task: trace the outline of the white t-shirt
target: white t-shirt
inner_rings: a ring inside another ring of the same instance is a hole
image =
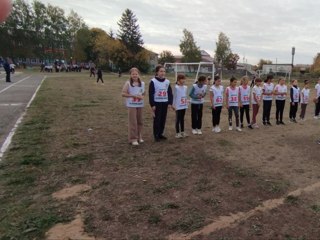
[[[131,86],[129,81],[127,82],[128,86],[128,93],[131,95],[143,95],[143,94],[145,91],[145,83],[143,82],[141,82],[141,86]],[[145,100],[136,98],[130,97],[128,98],[126,98],[126,106],[129,107],[144,107],[144,101]]]
[[[187,93],[187,86],[183,86],[175,85],[174,92],[173,101],[173,105],[177,111],[178,110],[186,109],[188,108]]]
[[[284,85],[277,84],[274,89],[276,91],[278,92],[276,93],[287,93],[287,87],[288,86]],[[284,100],[286,99],[286,95],[275,95],[275,99],[278,100]]]
[[[168,90],[170,83],[171,82],[167,79],[166,79],[162,82],[159,81],[154,78],[154,79],[150,80],[154,83],[155,92],[154,97],[154,101],[157,102],[168,102]]]
[[[316,93],[317,98],[320,97],[320,84],[319,83],[315,85]]]
[[[226,94],[228,94],[228,100],[227,98],[228,104],[228,106],[239,106],[239,87],[235,87],[233,90],[229,85],[226,89]]]
[[[243,106],[244,105],[249,105],[250,103],[250,88],[247,84],[246,88],[245,88],[242,86],[239,87],[240,96],[240,100]]]
[[[301,91],[301,103],[306,104],[310,103],[309,102],[310,94],[310,89],[303,88]]]
[[[217,107],[222,106],[223,106],[223,95],[224,89],[222,85],[218,86],[218,87],[214,85],[212,85],[209,91],[213,92],[213,106]]]
[[[262,94],[262,88],[260,86],[256,86],[256,85],[252,88],[252,92],[251,96],[252,94],[252,98],[251,100],[252,104],[257,104],[257,103],[254,98],[254,94],[255,94],[258,101],[260,102]]]
[[[264,83],[263,88],[262,88],[265,94],[266,93],[272,93],[274,88],[274,84],[273,83],[267,84],[269,83]],[[273,95],[263,95],[263,100],[271,100],[273,99]]]

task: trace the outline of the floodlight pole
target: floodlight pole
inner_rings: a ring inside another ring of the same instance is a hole
[[[296,47],[292,47],[292,68],[294,64],[294,62],[295,48]]]

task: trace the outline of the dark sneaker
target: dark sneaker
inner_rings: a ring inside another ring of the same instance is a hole
[[[251,124],[249,125],[248,126],[249,129],[253,129],[252,125]]]
[[[159,139],[163,140],[167,140],[167,137],[166,137],[162,135],[161,136],[160,134]]]
[[[243,123],[241,123],[240,127],[243,128],[244,128]]]
[[[297,123],[296,119],[291,120],[295,123]]]
[[[276,121],[276,125],[280,125],[280,121]]]
[[[262,124],[266,126],[268,124],[266,122],[262,122],[264,123]]]
[[[282,125],[284,125],[286,124],[282,121],[280,121],[281,126]]]
[[[269,126],[271,126],[273,125],[269,122],[265,123]]]

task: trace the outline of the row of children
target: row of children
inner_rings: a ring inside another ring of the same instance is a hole
[[[283,119],[283,115],[287,91],[284,78],[280,78],[276,87],[272,82],[274,77],[268,76],[263,85],[260,78],[255,79],[255,84],[252,90],[248,84],[249,78],[245,76],[241,78],[241,84],[237,88],[237,79],[233,77],[230,80],[230,85],[224,90],[219,76],[215,76],[213,85],[209,88],[212,111],[212,119],[213,131],[217,133],[221,132],[220,123],[220,117],[224,101],[224,95],[226,98],[226,106],[228,113],[229,130],[233,130],[232,123],[232,115],[235,115],[236,131],[242,131],[244,114],[245,114],[249,129],[258,128],[256,117],[259,111],[260,106],[263,101],[263,124],[271,126],[270,119],[270,113],[272,104],[273,96],[275,96],[276,102],[276,125],[284,124]],[[165,140],[164,131],[168,108],[172,108],[176,113],[176,120],[175,124],[176,132],[176,138],[186,137],[187,135],[184,130],[184,120],[186,111],[189,103],[188,94],[190,98],[191,108],[192,133],[202,135],[202,116],[204,100],[207,91],[206,76],[200,76],[195,84],[193,84],[189,95],[185,84],[186,78],[183,74],[179,74],[173,92],[170,85],[170,81],[165,78],[165,69],[161,66],[156,66],[156,76],[150,81],[149,90],[149,101],[153,115],[153,133],[155,141]],[[126,98],[126,105],[128,108],[128,118],[129,142],[133,145],[138,145],[143,142],[142,135],[143,120],[142,119],[142,109],[144,105],[145,85],[140,79],[137,67],[130,70],[130,80],[126,82],[122,90],[122,96]],[[301,92],[297,84],[297,80],[293,80],[291,84],[290,93],[290,110],[289,117],[291,122],[296,122],[296,114],[298,109],[298,105],[301,101],[301,111],[300,118],[305,119],[305,111],[309,100],[310,92],[308,80],[304,81],[304,87]],[[319,118],[320,106],[320,79],[316,86],[317,96],[315,118]],[[251,101],[253,112],[252,120],[250,119],[250,103]]]

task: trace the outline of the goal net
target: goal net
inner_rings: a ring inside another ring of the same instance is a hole
[[[166,63],[165,62],[164,67],[168,73],[174,73],[176,80],[178,74],[181,73],[185,74],[187,77],[194,78],[195,83],[200,75],[204,75],[207,77],[211,77],[213,80],[215,71],[213,62],[197,62],[195,63]]]

